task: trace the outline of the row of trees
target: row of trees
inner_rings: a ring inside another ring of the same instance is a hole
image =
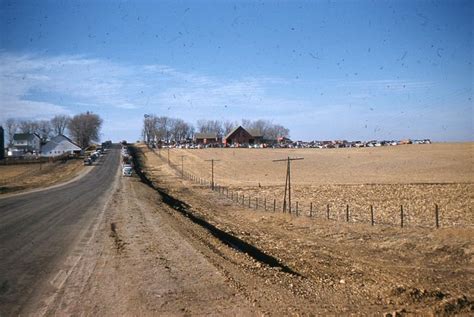
[[[261,134],[265,140],[275,140],[280,137],[289,137],[289,129],[281,125],[273,123],[267,120],[258,120],[254,121],[246,119],[242,119],[241,124],[237,121],[231,121],[209,120],[201,119],[196,122],[196,127],[192,124],[178,118],[172,118],[165,116],[158,116],[151,114],[145,115],[142,133],[144,141],[148,143],[155,141],[163,140],[168,142],[173,141],[182,141],[193,138],[195,133],[216,133],[218,137],[222,137],[228,134],[235,128],[241,125],[245,128]]]
[[[179,141],[187,139],[193,136],[195,131],[194,127],[190,124],[181,119],[166,117],[167,116],[145,115],[144,122],[143,130],[142,132],[143,138],[148,144],[152,141],[163,140],[168,140],[166,141],[175,140]]]
[[[42,142],[46,142],[54,136],[60,135],[69,135],[77,144],[83,148],[86,148],[93,141],[99,141],[100,134],[100,130],[103,120],[96,114],[87,111],[86,113],[78,114],[72,117],[65,115],[58,115],[49,120],[21,120],[13,118],[7,119],[4,123],[5,132],[8,138],[10,147],[12,146],[14,133],[35,133],[40,136]]]

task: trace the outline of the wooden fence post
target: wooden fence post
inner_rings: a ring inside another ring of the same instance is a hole
[[[349,222],[349,206],[347,203],[346,208],[346,222]]]
[[[296,209],[295,207],[296,211],[296,215],[298,216],[299,215],[299,211],[298,208],[299,204],[297,200],[296,205]]]
[[[251,197],[249,194],[248,207],[249,208],[251,208]]]
[[[310,203],[310,217],[312,217],[313,208],[313,204],[311,201]]]
[[[436,228],[439,228],[439,209],[437,204],[435,204],[435,220]]]
[[[265,212],[267,210],[267,206],[266,201],[267,201],[265,196],[264,203],[264,210]]]
[[[328,203],[327,206],[327,219],[330,219],[330,207]]]
[[[274,199],[273,206],[273,212],[277,211],[276,210],[276,199]]]
[[[373,207],[371,204],[370,207],[371,221],[371,225],[374,226],[374,218]]]
[[[401,205],[400,208],[400,220],[401,222],[400,223],[402,229],[404,225],[404,216],[403,205]]]

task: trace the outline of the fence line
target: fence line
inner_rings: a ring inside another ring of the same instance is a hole
[[[258,196],[253,199],[250,193],[247,198],[243,192],[239,196],[239,192],[214,182],[214,189],[212,189],[212,182],[197,176],[189,172],[183,173],[183,177],[192,182],[206,187],[224,196],[237,204],[247,208],[257,210],[262,209],[267,212],[267,197],[264,198],[264,204],[259,204]],[[377,224],[384,225],[396,225],[393,223],[388,223],[377,218],[373,205],[369,205],[368,212],[370,223],[373,227]],[[433,218],[433,227],[437,228],[441,228],[440,219],[439,204],[433,204],[434,209]],[[400,207],[399,224],[402,229],[407,226],[407,211],[402,204]],[[348,223],[366,223],[363,221],[359,221],[355,219],[351,222],[351,209],[349,204],[346,204],[345,215],[345,221]],[[326,220],[338,220],[340,213],[332,213],[336,215],[331,218],[331,211],[330,204],[326,204]],[[308,217],[313,218],[319,217],[317,211],[314,207],[313,202],[310,202],[308,209]],[[296,201],[294,210],[293,214],[298,217],[304,214],[298,201]],[[273,208],[270,208],[270,211],[276,212],[277,208],[277,201],[274,197],[273,202]],[[168,162],[169,166],[181,174],[178,170],[176,166]],[[426,227],[414,224],[415,227]],[[252,205],[252,201],[256,202]],[[283,206],[283,201],[280,205]]]

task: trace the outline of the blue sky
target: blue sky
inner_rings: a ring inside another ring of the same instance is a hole
[[[440,141],[473,141],[473,29],[474,1],[184,1],[0,1],[0,122],[9,117],[26,118],[49,118],[57,114],[74,114],[90,110],[104,117],[102,139],[139,139],[144,113],[184,118],[192,123],[200,119],[238,120],[263,118],[287,126],[293,139],[346,139],[350,140],[428,138]]]

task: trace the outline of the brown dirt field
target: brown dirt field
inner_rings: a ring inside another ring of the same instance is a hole
[[[210,179],[210,163],[205,161],[213,158],[221,161],[215,163],[215,179],[219,184],[238,186],[265,186],[280,185],[284,183],[286,167],[285,162],[272,162],[272,160],[289,157],[304,157],[303,161],[292,162],[292,182],[297,185],[358,184],[400,184],[423,183],[472,183],[474,179],[474,143],[440,144],[412,145],[372,148],[310,149],[202,149],[198,150],[170,149],[170,156],[171,162],[180,166],[181,160],[180,155],[186,155],[184,162],[186,169],[199,177]],[[167,150],[161,150],[163,158],[167,158]]]
[[[210,258],[214,265],[225,271],[224,260],[233,261],[241,267],[241,275],[225,274],[260,311],[270,314],[316,315],[341,314],[381,315],[387,313],[394,315],[468,315],[474,313],[474,293],[472,287],[474,283],[474,259],[473,228],[443,228],[436,230],[414,226],[406,228],[378,225],[373,227],[367,224],[328,220],[323,217],[306,217],[245,208],[234,202],[225,195],[210,191],[207,187],[180,178],[178,172],[152,152],[143,148],[146,175],[153,180],[154,184],[173,197],[186,203],[190,212],[225,232],[244,240],[277,259],[301,276],[289,274],[255,261],[249,263],[237,261],[227,253],[226,247],[215,248],[216,256]],[[185,225],[191,221],[175,211],[173,215]],[[252,287],[249,279],[259,286]]]
[[[9,165],[0,165],[0,194],[10,193],[49,186],[69,180],[76,176],[85,168],[83,165],[82,160],[69,160],[64,163],[62,162],[39,164]]]
[[[438,205],[440,226],[474,226],[473,199],[474,190],[473,157],[474,143],[453,144],[407,145],[394,147],[338,149],[236,149],[170,150],[170,160],[177,170],[181,169],[181,155],[186,155],[184,159],[184,171],[210,182],[210,163],[204,160],[213,158],[220,161],[215,162],[215,182],[233,191],[235,196],[250,198],[253,206],[256,198],[262,205],[266,199],[270,206],[276,198],[277,209],[282,210],[286,162],[275,163],[271,160],[289,156],[306,158],[292,163],[292,210],[296,209],[297,201],[300,213],[309,213],[311,202],[315,216],[326,217],[327,205],[329,205],[331,218],[345,220],[347,204],[349,205],[351,222],[370,222],[370,205],[374,210],[375,223],[381,224],[400,225],[400,205],[404,208],[404,225],[433,227],[435,223],[435,204]],[[167,150],[161,150],[161,157],[167,160]]]

